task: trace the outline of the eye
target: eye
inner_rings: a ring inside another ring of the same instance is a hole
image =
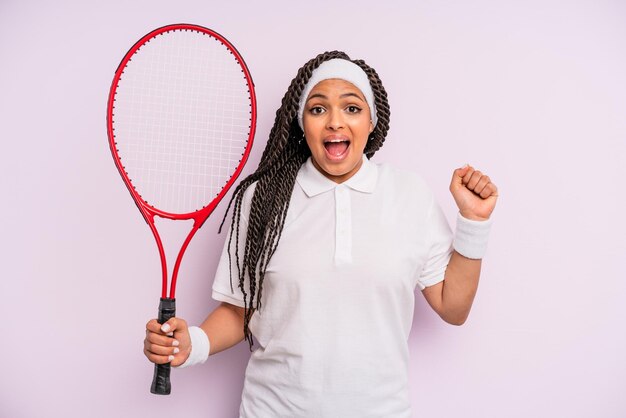
[[[357,106],[351,105],[346,108],[346,111],[347,109],[348,113],[357,114],[360,112],[361,112],[361,108],[360,108]]]
[[[324,112],[324,108],[320,106],[315,106],[311,108],[310,107],[309,112],[314,115],[318,115]]]

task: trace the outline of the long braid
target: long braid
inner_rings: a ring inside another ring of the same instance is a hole
[[[231,260],[230,244],[235,235],[235,256],[238,268],[239,289],[243,292],[245,309],[244,320],[244,334],[252,352],[253,340],[248,326],[253,314],[253,302],[256,297],[256,309],[260,309],[265,271],[279,243],[290,202],[293,189],[298,171],[311,154],[305,141],[303,132],[296,121],[300,97],[314,70],[323,62],[336,58],[349,59],[348,55],[340,51],[332,51],[320,54],[301,67],[292,81],[276,113],[274,124],[270,131],[268,141],[256,171],[241,181],[234,191],[219,229],[220,233],[233,201],[234,205],[228,247],[229,260]],[[376,127],[370,135],[364,152],[370,159],[382,145],[388,130],[390,113],[386,92],[375,70],[368,66],[361,60],[354,61],[366,72],[374,93],[378,119]],[[239,238],[242,202],[245,191],[253,182],[257,182],[250,206],[250,212],[248,216],[247,233],[243,258],[240,263]],[[245,277],[249,277],[249,289],[244,289]],[[233,289],[231,270],[231,290]],[[247,290],[251,293],[248,299]]]
[[[371,158],[377,150],[381,148],[385,139],[389,129],[390,109],[387,98],[387,94],[377,73],[374,69],[370,67],[362,60],[354,60],[353,62],[363,69],[367,75],[374,94],[377,116],[378,120],[375,129],[369,136],[364,152],[368,158]]]

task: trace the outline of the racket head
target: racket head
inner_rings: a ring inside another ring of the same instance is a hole
[[[196,223],[203,223],[238,177],[250,153],[256,126],[256,99],[253,81],[244,60],[234,46],[224,37],[211,29],[191,24],[174,24],[159,28],[147,34],[132,46],[118,66],[110,89],[107,110],[107,129],[111,151],[117,167],[130,193],[147,222],[152,224],[154,215],[172,219],[194,219]]]

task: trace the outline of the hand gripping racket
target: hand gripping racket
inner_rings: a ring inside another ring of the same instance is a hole
[[[182,258],[190,241],[238,177],[250,153],[256,125],[256,100],[251,76],[240,54],[224,37],[207,28],[188,24],[175,24],[156,29],[144,36],[126,53],[115,73],[108,100],[107,123],[109,144],[116,165],[130,193],[153,234],[158,247],[162,268],[162,292],[159,307],[158,322],[163,323],[175,315],[175,293],[177,277]],[[168,296],[168,273],[163,245],[155,224],[155,216],[175,220],[193,220],[193,227],[182,244],[175,262]],[[157,394],[171,393],[170,363],[155,366],[151,392]]]

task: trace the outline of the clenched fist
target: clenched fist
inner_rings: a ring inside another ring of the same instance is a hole
[[[462,216],[471,220],[483,221],[489,218],[495,207],[498,195],[498,191],[496,186],[487,175],[469,165],[454,170],[450,186],[450,190]]]

